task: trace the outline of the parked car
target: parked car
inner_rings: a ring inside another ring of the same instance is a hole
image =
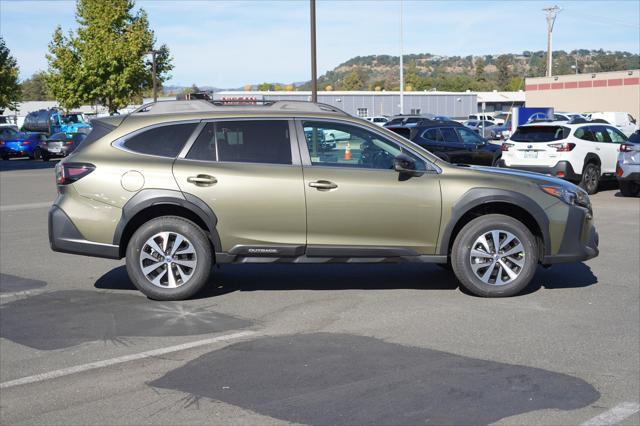
[[[390,120],[386,117],[382,116],[375,116],[373,117],[366,117],[365,119],[370,122],[377,125],[382,127],[382,126]]]
[[[74,151],[87,136],[85,133],[65,133],[61,132],[52,135],[43,142],[38,148],[36,154],[36,158],[42,159],[44,161],[48,161],[52,158],[57,157],[65,157]]]
[[[444,122],[426,121],[414,128],[410,129],[397,126],[387,128],[403,136],[449,163],[494,166],[501,155],[501,149],[500,145],[491,144],[467,127],[456,122]]]
[[[43,133],[27,132],[14,132],[10,137],[0,140],[0,155],[3,160],[7,160],[13,157],[28,157],[32,159],[34,158],[34,153],[39,144],[46,139],[46,135]]]
[[[569,122],[573,121],[578,118],[584,118],[581,114],[577,113],[565,112],[554,112],[554,121],[558,121]]]
[[[575,124],[552,122],[542,122],[520,126],[509,139],[502,144],[502,158],[498,166],[531,171],[548,174],[580,184],[590,194],[597,192],[599,181],[604,178],[614,178],[619,147],[627,140],[626,136],[616,128],[608,124],[580,123]]]
[[[490,121],[484,121],[468,120],[462,123],[467,127],[484,138],[491,139],[496,139],[496,129],[500,126],[494,122]]]
[[[631,136],[638,128],[636,119],[626,112],[592,112],[585,115],[587,119],[592,121],[597,119],[601,119],[616,127],[626,135]]]
[[[437,116],[429,113],[417,115],[414,114],[408,115],[398,115],[391,118],[388,122],[384,124],[384,127],[394,126],[398,126],[415,127],[419,123],[425,120],[437,121]]]
[[[492,128],[492,132],[493,140],[500,142],[495,142],[501,144],[503,140],[508,139],[511,135],[511,121],[509,118],[505,123],[501,125],[497,125]]]
[[[213,263],[292,263],[427,262],[450,264],[461,285],[478,295],[494,298],[520,293],[534,277],[537,265],[588,259],[598,255],[598,236],[593,224],[591,203],[585,191],[560,179],[526,172],[450,164],[403,137],[327,105],[282,101],[261,105],[220,106],[204,101],[174,101],[160,113],[141,113],[98,119],[91,134],[79,148],[56,165],[58,196],[49,212],[49,240],[54,251],[126,260],[127,271],[134,285],[152,299],[171,300],[188,298],[208,283]],[[350,147],[313,155],[304,131],[325,132],[330,129],[350,134]]]
[[[62,132],[65,133],[88,133],[91,128],[90,124],[85,121],[83,114],[74,112],[65,114],[64,112],[55,108],[50,109],[44,109],[32,112],[27,115],[22,126],[22,131],[42,132],[48,135]]]
[[[640,196],[640,131],[636,131],[624,144],[620,145],[620,152],[618,156],[616,171],[616,176],[619,183],[620,191],[623,196]]]
[[[471,114],[468,116],[468,120],[479,121],[490,121],[496,124],[504,124],[505,120],[502,118],[496,118],[496,116],[492,113],[477,113],[475,114]]]

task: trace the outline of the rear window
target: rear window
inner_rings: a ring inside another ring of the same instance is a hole
[[[408,128],[390,128],[389,130],[393,131],[394,133],[398,134],[403,137],[407,139],[410,139],[411,134],[411,130]]]
[[[561,126],[522,126],[517,129],[510,139],[519,142],[547,142],[561,140],[567,138],[570,132],[569,128]]]
[[[387,122],[387,125],[395,125],[402,124],[404,120],[404,118],[395,118]]]
[[[184,123],[182,124],[172,124],[155,127],[137,134],[127,139],[123,145],[126,149],[133,151],[137,153],[167,157],[176,157],[197,126],[197,123]]]

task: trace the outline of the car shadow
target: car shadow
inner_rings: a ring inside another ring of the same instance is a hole
[[[26,157],[24,158],[15,158],[8,160],[0,160],[0,171],[30,170],[46,169],[50,169],[55,167],[60,158],[52,159],[48,161],[31,160]]]
[[[453,273],[433,264],[327,264],[323,265],[305,264],[232,264],[215,267],[208,286],[195,296],[195,298],[207,298],[238,291],[327,290],[352,290],[356,289],[377,290],[401,289],[456,290],[459,284]],[[590,267],[583,263],[556,265],[550,269],[539,268],[536,273],[532,282],[521,294],[531,294],[541,289],[580,288],[592,285],[598,282]],[[137,290],[129,278],[125,266],[120,266],[106,273],[95,282],[94,287],[98,289],[121,290]]]

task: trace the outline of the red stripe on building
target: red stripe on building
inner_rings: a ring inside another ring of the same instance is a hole
[[[564,87],[564,83],[560,82],[561,83],[552,83],[551,85],[551,89],[563,89]]]
[[[525,91],[534,91],[538,89],[538,85],[537,84],[534,84],[530,85],[526,85],[525,87]]]
[[[581,81],[579,82],[578,83],[578,87],[581,88],[591,88],[592,86],[592,81]]]
[[[608,82],[608,86],[621,86],[622,84],[622,79],[609,79]]]
[[[631,85],[640,84],[640,78],[636,77],[634,78],[628,78],[624,79],[624,85]]]
[[[538,86],[538,90],[549,90],[550,88],[550,84],[539,84]]]
[[[564,84],[564,88],[567,89],[571,89],[579,87],[577,82],[567,82],[565,83]]]
[[[607,85],[607,80],[597,80],[593,81],[593,87],[606,87]]]

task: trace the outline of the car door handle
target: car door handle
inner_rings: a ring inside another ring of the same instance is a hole
[[[596,151],[600,151],[602,149],[600,147],[596,147],[595,149]]]
[[[190,176],[187,178],[187,182],[192,183],[198,186],[209,186],[213,185],[217,183],[217,179],[215,177],[208,175],[204,174],[200,174],[196,176]]]
[[[327,190],[334,189],[338,187],[338,185],[332,182],[324,180],[318,180],[320,181],[311,182],[310,181],[309,186],[315,188],[319,190]]]

